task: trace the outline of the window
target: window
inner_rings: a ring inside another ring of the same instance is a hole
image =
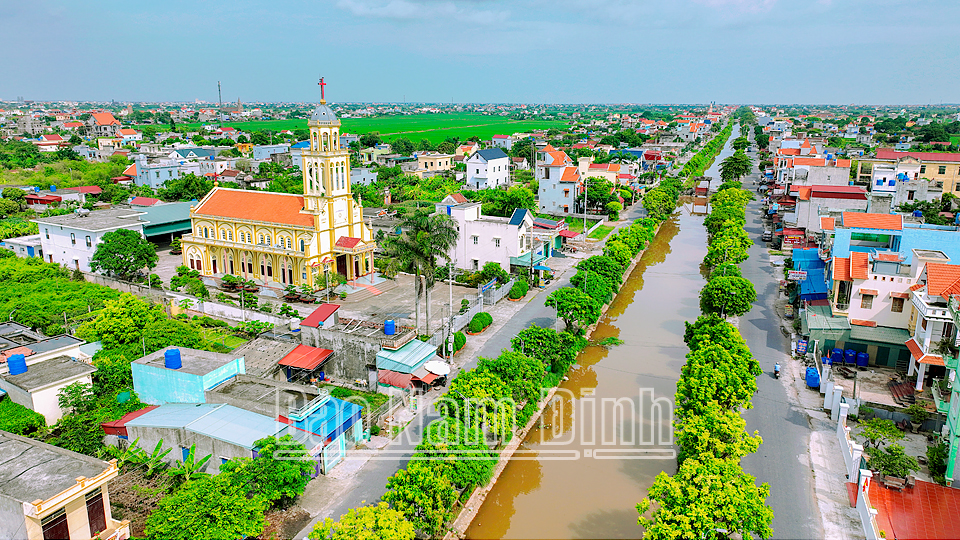
[[[232,230],[228,230],[227,232],[227,236],[229,241],[233,241],[232,234]]]
[[[472,242],[474,245],[478,245],[479,237],[475,235],[470,238],[472,238]]]
[[[264,244],[265,242],[264,236],[265,235],[261,234],[259,236],[259,244]]]
[[[960,192],[960,182],[959,182],[955,184],[955,188],[954,191]]]
[[[499,238],[493,238],[495,247],[499,248],[501,243],[501,239]]]
[[[942,174],[940,175],[946,174],[946,166],[944,165],[942,165],[938,167],[938,174]]]
[[[72,232],[70,236],[71,238],[71,244],[74,245],[76,244],[76,240],[74,232],[73,234]]]
[[[43,538],[46,540],[57,540],[70,538],[70,533],[67,521],[65,510],[61,508],[41,521]]]
[[[204,227],[204,238],[209,238],[209,229],[206,227]]]
[[[918,171],[922,174],[926,172],[926,165],[921,165],[920,167],[920,171]]]
[[[878,186],[882,186],[883,184],[883,179],[880,179],[876,181],[876,185]]]
[[[46,239],[50,239],[49,230],[50,229],[45,229],[45,233]],[[960,191],[960,189],[957,190]],[[958,185],[960,185],[959,183]]]
[[[473,259],[472,262],[472,266],[473,270],[478,270],[479,268],[479,262],[477,259]]]
[[[103,496],[99,487],[97,489],[87,494],[85,498],[87,512],[90,531],[93,536],[106,530],[107,527],[104,506]]]
[[[300,250],[301,252],[305,252],[305,242],[302,238],[300,241]],[[305,275],[304,278],[305,280]]]
[[[915,191],[908,191],[907,198],[909,200],[914,200],[915,195]]]
[[[89,248],[92,247],[92,241],[90,236],[86,236],[85,238],[86,246],[87,247]]]
[[[891,312],[900,313],[903,311],[904,299],[900,298],[893,298],[891,306]]]
[[[862,295],[861,300],[861,309],[872,309],[873,295]]]

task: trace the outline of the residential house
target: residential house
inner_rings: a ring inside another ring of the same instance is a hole
[[[805,230],[809,233],[821,232],[820,216],[831,211],[840,212],[852,210],[866,211],[868,203],[867,193],[865,189],[859,186],[838,185],[791,186],[791,194],[796,196],[794,212],[784,214],[783,220],[786,225]]]
[[[931,376],[948,377],[952,382],[957,365],[957,354],[958,336],[953,316],[947,306],[950,299],[960,294],[960,265],[951,264],[948,256],[939,250],[914,250],[915,256],[924,262],[923,266],[917,265],[914,270],[915,284],[910,287],[912,307],[910,324],[913,336],[905,343],[912,356],[907,373],[908,377],[916,375],[916,390],[920,392]],[[946,373],[948,360],[950,373]]]
[[[617,163],[592,163],[592,157],[580,157],[578,163],[579,173],[581,177],[589,178],[594,177],[606,179],[615,185],[619,184],[619,174],[627,172],[627,167],[623,167]]]
[[[121,128],[116,131],[116,138],[120,139],[120,146],[128,146],[126,145],[138,146],[142,139],[142,133],[134,129],[128,128]]]
[[[350,180],[352,185],[369,185],[377,181],[378,175],[372,168],[366,167],[360,167],[356,168],[351,168],[350,173]]]
[[[90,272],[90,261],[104,235],[110,232],[122,229],[134,230],[143,236],[145,222],[139,218],[145,212],[133,209],[109,209],[95,211],[79,210],[75,213],[63,215],[38,218],[32,221],[38,224],[41,236],[41,246],[47,262],[55,262],[70,268]]]
[[[523,157],[512,157],[511,160],[511,166],[513,170],[529,170],[530,166],[527,158]]]
[[[360,161],[361,165],[384,164],[383,157],[391,153],[391,146],[385,142],[369,148],[365,148],[360,151]]]
[[[81,205],[88,202],[87,197],[90,196],[94,198],[102,193],[102,188],[93,184],[92,186],[84,186],[61,188],[60,195],[64,201],[74,201]]]
[[[133,361],[131,365],[134,388],[143,403],[159,405],[167,403],[204,403],[204,392],[216,386],[233,376],[246,373],[244,358],[235,354],[226,354],[183,348],[172,348],[154,352]]]
[[[148,186],[154,189],[160,189],[165,186],[165,182],[180,178],[180,165],[179,161],[167,158],[163,158],[150,160],[145,154],[134,154],[134,163],[126,168],[122,173],[134,179],[135,185]]]
[[[510,150],[514,142],[510,136],[506,135],[493,135],[491,141],[491,145],[494,147],[500,148],[506,151]]]
[[[93,113],[87,121],[87,135],[93,138],[108,137],[113,137],[118,129],[121,127],[121,123],[109,112]]]
[[[9,372],[0,376],[0,387],[12,401],[37,412],[44,416],[48,425],[54,425],[63,415],[58,399],[59,392],[65,387],[74,383],[92,384],[91,374],[97,370],[92,365],[67,356],[60,356],[28,365],[24,354],[11,354],[7,361]]]
[[[290,152],[290,144],[276,144],[274,145],[257,145],[252,148],[253,155],[252,156],[254,160],[268,160],[273,156],[279,154],[285,154]],[[300,162],[294,164],[301,166]]]
[[[118,476],[119,470],[116,461],[108,462],[0,430],[0,469],[3,479],[0,483],[0,538],[31,540],[64,539],[74,540],[105,539],[125,539],[130,537],[129,521],[115,521],[112,516],[108,487],[110,481]]]
[[[467,158],[474,153],[480,149],[479,144],[475,142],[469,141],[460,145],[455,152],[456,155],[461,155]]]
[[[0,374],[9,373],[8,359],[15,354],[24,355],[27,366],[61,356],[67,356],[89,362],[99,347],[92,344],[86,344],[83,340],[66,334],[52,337],[48,337],[34,331],[22,324],[12,321],[0,323]]]
[[[432,176],[443,171],[451,170],[454,167],[453,154],[447,154],[427,152],[425,153],[415,153],[417,159],[416,168],[412,173],[421,178]]]
[[[32,142],[40,152],[55,152],[64,147],[69,145],[68,141],[59,135],[57,134],[44,134],[39,136],[37,140]]]
[[[860,161],[861,165],[859,173],[861,181],[872,181],[872,168],[879,164],[896,165],[901,158],[908,157],[916,159],[919,164],[918,177],[932,182],[934,188],[942,188],[944,193],[948,192],[960,197],[960,153],[922,152],[903,152],[888,148],[877,149],[875,157],[863,157]]]
[[[0,241],[0,248],[7,249],[11,251],[19,257],[38,257],[43,259],[43,253],[39,234],[10,238]]]
[[[534,227],[534,218],[531,212],[523,209],[517,209],[510,218],[490,216],[486,216],[481,213],[481,202],[466,202],[447,208],[447,212],[456,223],[459,233],[457,244],[448,251],[448,256],[459,269],[480,270],[487,262],[498,262],[503,269],[523,268],[541,265],[552,255],[553,240],[557,235],[556,231],[537,231]]]
[[[50,193],[43,193],[36,192],[32,193],[28,193],[25,197],[25,203],[28,209],[34,210],[39,213],[46,210],[55,203],[60,203],[63,199],[61,196]]]
[[[495,188],[503,185],[507,185],[509,181],[509,157],[499,148],[491,148],[473,152],[466,160],[467,173],[466,178],[467,185],[475,189]]]

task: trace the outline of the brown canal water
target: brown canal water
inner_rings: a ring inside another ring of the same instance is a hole
[[[691,215],[692,203],[686,200],[677,214],[665,223],[627,279],[591,338],[596,342],[610,335],[626,342],[614,347],[591,346],[584,350],[551,405],[546,409],[540,426],[530,431],[521,448],[523,455],[508,464],[467,532],[467,538],[640,538],[642,534],[635,508],[659,472],[675,473],[670,417],[653,416],[652,398],[667,398],[670,409],[687,349],[683,342],[684,322],[699,316],[698,294],[704,283],[700,266],[707,247],[702,215]],[[618,416],[613,402],[625,397]],[[654,428],[666,439],[654,439]]]

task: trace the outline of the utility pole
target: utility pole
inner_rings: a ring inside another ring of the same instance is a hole
[[[452,285],[453,281],[452,274],[452,259],[448,259],[448,279],[449,303],[450,307],[448,325],[448,359],[452,359],[453,349],[453,335],[452,326],[453,318]]]
[[[218,81],[218,91],[219,107],[217,113],[217,120],[218,120],[217,124],[218,128],[222,128],[222,116],[221,118],[222,110],[222,96],[221,83],[222,82]]]
[[[587,208],[588,200],[587,196],[588,188],[588,177],[584,177],[584,199],[583,222],[583,227],[584,241],[586,241],[587,227]]]

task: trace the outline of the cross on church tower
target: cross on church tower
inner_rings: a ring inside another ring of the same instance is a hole
[[[321,103],[325,103],[325,94],[324,92],[326,84],[323,77],[320,77],[319,85],[321,89]]]

